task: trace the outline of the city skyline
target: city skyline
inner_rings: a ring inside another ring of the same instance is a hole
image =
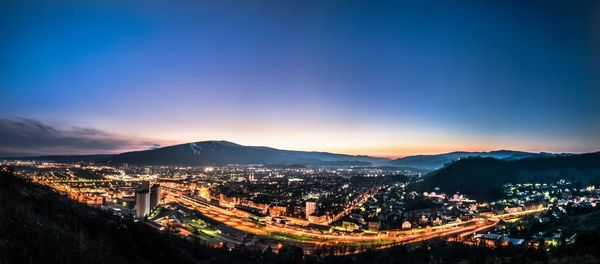
[[[7,37],[1,46],[3,102],[0,106],[0,154],[81,154],[112,153],[205,140],[226,140],[245,145],[259,145],[285,149],[319,151],[389,157],[457,151],[487,151],[501,149],[556,152],[593,152],[600,146],[600,66],[597,3],[502,2],[490,5],[466,1],[451,3],[408,2],[364,5],[356,2],[250,3],[239,2],[162,4],[154,2],[142,6],[120,3],[79,4],[67,2],[48,4],[41,1],[28,6],[18,2],[3,4],[3,31]]]

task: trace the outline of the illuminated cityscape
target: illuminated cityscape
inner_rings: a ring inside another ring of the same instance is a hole
[[[338,248],[336,254],[344,255],[372,249],[380,249],[437,238],[487,246],[530,245],[537,247],[571,242],[576,234],[557,234],[548,230],[545,235],[511,238],[506,228],[520,227],[522,232],[530,221],[548,222],[568,215],[567,205],[594,208],[600,196],[600,192],[593,185],[579,190],[569,181],[563,179],[551,184],[530,183],[505,185],[506,198],[491,202],[479,202],[462,194],[448,194],[434,190],[419,193],[411,190],[410,186],[421,180],[422,174],[405,169],[357,167],[335,168],[272,168],[260,165],[236,165],[213,167],[190,167],[112,166],[75,163],[13,161],[5,164],[14,167],[18,176],[49,187],[79,202],[105,210],[115,215],[144,223],[160,232],[171,232],[180,236],[192,238],[212,247],[226,247],[231,250],[241,245],[261,252],[269,247],[276,250],[286,243],[300,246],[307,255],[329,246]]]
[[[600,263],[600,0],[546,1],[399,0],[395,1],[279,0],[73,1],[7,1],[0,3],[0,203],[0,264],[156,264],[173,263],[342,264]]]

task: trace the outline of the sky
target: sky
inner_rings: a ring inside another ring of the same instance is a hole
[[[588,152],[600,150],[600,1],[239,1],[60,1],[2,1],[0,7],[0,154],[13,155],[113,153],[204,140],[227,140],[246,145],[258,145],[297,150],[314,150],[388,157],[448,152],[505,149],[558,152]]]

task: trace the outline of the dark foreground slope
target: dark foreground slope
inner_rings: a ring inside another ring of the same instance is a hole
[[[489,158],[468,158],[459,160],[431,173],[418,187],[421,190],[430,190],[437,186],[443,191],[450,193],[459,192],[468,194],[478,199],[487,200],[499,198],[502,194],[502,185],[508,183],[522,183],[529,182],[552,183],[560,179],[577,181],[583,184],[592,184],[600,182],[600,152],[584,154],[531,158],[512,160]]]
[[[142,224],[119,218],[99,210],[71,201],[47,188],[30,183],[10,175],[5,170],[0,177],[0,263],[201,263],[242,263],[249,262],[248,256],[238,255],[219,249],[212,249],[177,237],[159,233]]]

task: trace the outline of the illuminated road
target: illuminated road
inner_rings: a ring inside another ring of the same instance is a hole
[[[292,221],[290,225],[282,225],[270,222],[260,223],[253,219],[253,214],[237,209],[227,209],[204,202],[185,195],[184,190],[163,186],[164,203],[177,203],[190,209],[194,210],[211,219],[238,230],[261,237],[303,245],[310,245],[333,246],[343,244],[349,248],[343,254],[353,254],[367,249],[386,248],[398,245],[419,242],[435,238],[453,237],[461,240],[470,235],[493,227],[501,220],[517,219],[526,215],[538,213],[546,209],[541,207],[537,209],[491,216],[486,218],[476,218],[466,221],[459,221],[433,227],[405,230],[396,230],[376,232],[367,232],[355,234],[351,233],[324,233],[307,227],[309,222],[303,219],[287,218]],[[340,219],[357,206],[360,206],[381,189],[379,185],[364,193],[327,223]],[[73,194],[77,193],[67,186],[51,181],[45,184],[68,194]],[[188,230],[180,230],[181,235],[192,235]],[[222,236],[218,238],[224,241],[230,240]]]
[[[456,222],[428,228],[405,230],[397,230],[384,232],[357,234],[324,234],[318,231],[309,229],[304,225],[296,223],[298,225],[278,225],[270,223],[259,224],[251,219],[252,214],[236,209],[226,209],[205,203],[172,191],[165,191],[168,200],[176,201],[188,208],[195,210],[212,219],[239,230],[259,236],[284,241],[317,245],[331,245],[346,244],[350,246],[365,248],[384,248],[402,244],[419,242],[435,238],[454,236],[461,237],[493,227],[502,219],[508,219],[539,212],[546,208],[509,214],[497,215],[492,219],[476,218],[468,221]],[[348,250],[347,254],[356,253]]]
[[[470,235],[492,228],[502,220],[518,219],[524,216],[538,213],[547,209],[542,207],[536,209],[490,216],[474,218],[467,221],[458,221],[438,226],[405,230],[392,230],[388,231],[355,233],[322,231],[309,228],[308,220],[288,217],[290,224],[284,225],[271,222],[258,222],[255,216],[248,212],[236,209],[227,209],[207,203],[186,195],[186,188],[177,185],[163,184],[164,203],[176,203],[200,213],[206,217],[229,227],[263,238],[271,239],[273,241],[298,244],[306,248],[316,245],[323,246],[329,246],[344,245],[345,252],[338,254],[353,254],[367,249],[386,248],[399,245],[419,242],[437,238],[452,238],[458,241],[462,241]],[[93,187],[86,187],[91,183],[111,183],[116,181],[111,179],[94,180],[84,179],[63,179],[52,177],[39,179],[34,179],[34,182],[45,185],[67,194],[71,199],[90,204],[102,204],[103,200],[102,192]],[[374,186],[354,199],[341,211],[325,221],[318,223],[326,227],[333,222],[343,218],[355,208],[362,205],[381,190],[384,186]],[[214,233],[207,233],[206,235],[218,242],[231,242],[235,237],[226,231],[221,235],[224,228],[219,227]],[[187,227],[179,227],[179,234],[186,236],[195,234]],[[84,187],[72,188],[72,184],[82,183]],[[232,243],[242,243],[236,240]],[[140,180],[131,180],[132,183]]]

